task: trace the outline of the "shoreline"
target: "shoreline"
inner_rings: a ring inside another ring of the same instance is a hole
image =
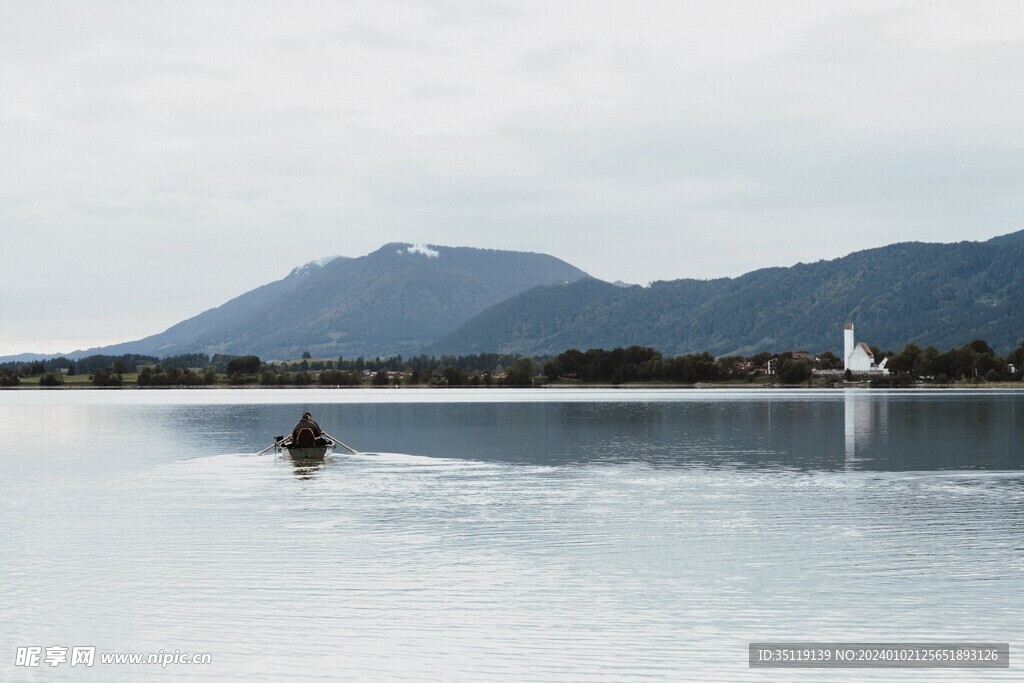
[[[685,384],[663,383],[630,383],[546,384],[528,387],[492,386],[433,386],[421,385],[399,386],[347,385],[279,385],[267,386],[258,384],[238,385],[208,385],[140,386],[136,385],[110,386],[96,386],[86,383],[75,383],[52,386],[42,386],[33,383],[0,388],[0,393],[7,391],[178,391],[182,390],[213,391],[263,390],[272,391],[293,391],[298,390],[329,391],[345,390],[358,391],[383,391],[466,390],[483,392],[509,389],[527,391],[562,390],[577,391],[600,390],[720,390],[787,390],[838,391],[857,389],[893,391],[950,390],[998,390],[1002,391],[1017,390],[1024,392],[1024,382],[1000,382],[941,384],[919,383],[904,387],[871,387],[869,382],[845,382],[839,385],[825,386],[808,386],[804,383],[792,385],[773,383],[701,383]]]

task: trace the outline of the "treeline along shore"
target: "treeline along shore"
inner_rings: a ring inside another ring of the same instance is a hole
[[[995,353],[986,341],[978,339],[946,351],[909,343],[898,353],[871,348],[875,358],[886,358],[888,373],[857,375],[843,370],[843,360],[830,351],[813,357],[805,351],[763,352],[750,356],[715,357],[706,352],[667,357],[653,348],[637,346],[611,349],[567,350],[555,356],[526,357],[494,353],[468,355],[321,359],[306,353],[300,359],[268,362],[256,356],[186,354],[161,358],[141,354],[95,355],[72,360],[62,356],[35,362],[13,362],[0,365],[0,388],[33,387],[252,387],[508,387],[655,384],[691,386],[696,384],[814,386],[839,386],[852,381],[878,387],[944,386],[974,386],[996,383],[1020,383],[1024,377],[1024,342],[1004,358]]]

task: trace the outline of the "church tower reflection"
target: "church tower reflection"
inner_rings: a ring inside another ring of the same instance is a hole
[[[844,469],[855,469],[857,462],[866,456],[869,444],[877,432],[885,430],[887,421],[887,397],[880,395],[872,395],[871,390],[848,389],[844,390],[845,447]]]

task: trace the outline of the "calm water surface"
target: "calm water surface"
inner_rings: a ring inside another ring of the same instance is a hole
[[[0,680],[288,679],[526,681],[663,680],[1021,680],[1024,647],[1024,394],[992,392],[578,391],[0,391]],[[749,670],[749,641],[1010,641],[1011,670]],[[360,453],[310,465],[253,453],[289,429],[304,409]],[[94,667],[16,667],[16,650],[28,646],[97,646]],[[210,652],[210,666],[102,665],[99,652]]]

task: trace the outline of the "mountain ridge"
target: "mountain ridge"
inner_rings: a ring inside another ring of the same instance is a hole
[[[852,319],[869,342],[898,349],[910,342],[951,346],[981,338],[1006,351],[1015,347],[1024,331],[1020,321],[1024,320],[1024,230],[980,242],[935,243],[905,242],[858,251],[832,260],[759,269],[734,278],[688,279],[652,282],[648,288],[632,287],[615,291],[612,285],[597,288],[579,281],[567,288],[538,287],[492,307],[430,347],[431,352],[476,353],[485,350],[505,353],[556,354],[566,349],[639,345],[652,346],[668,354],[709,351],[717,355],[748,354],[766,350],[835,350],[841,343],[843,321]],[[542,311],[577,311],[571,322],[542,315]]]
[[[136,353],[161,356],[195,352],[259,355],[264,358],[294,358],[307,351],[321,357],[475,353],[556,354],[567,349],[647,345],[669,354],[709,351],[717,355],[754,353],[765,350],[837,350],[844,320],[854,320],[859,339],[894,350],[910,342],[948,347],[981,338],[1005,352],[1015,347],[1024,331],[1024,230],[978,242],[900,242],[858,251],[834,259],[763,268],[732,278],[658,280],[645,287],[600,281],[564,261],[546,254],[393,242],[361,257],[327,257],[295,267],[285,278],[260,286],[146,338],[65,354],[19,354],[0,361],[33,360],[57,356]]]
[[[391,242],[363,257],[322,259],[294,268],[285,278],[256,288],[177,324],[160,333],[137,340],[68,354],[71,358],[94,353],[112,354],[137,353],[161,356],[193,352],[260,355],[264,357],[294,358],[306,351],[325,356],[352,355],[388,355],[413,352],[489,306],[539,284],[567,281],[587,276],[585,272],[547,254]]]

